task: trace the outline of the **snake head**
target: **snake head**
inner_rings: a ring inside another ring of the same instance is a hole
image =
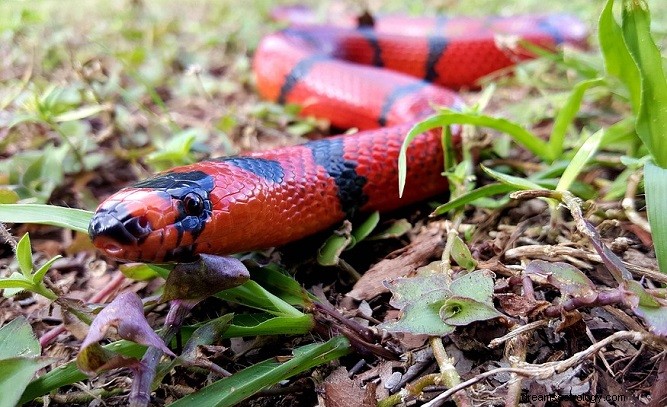
[[[145,180],[123,189],[111,196],[98,207],[89,225],[89,234],[95,246],[110,257],[126,261],[146,261],[159,262],[177,258],[181,260],[194,257],[196,240],[204,229],[212,214],[212,205],[209,195],[214,186],[213,177],[201,171],[191,171],[181,172],[177,169]]]

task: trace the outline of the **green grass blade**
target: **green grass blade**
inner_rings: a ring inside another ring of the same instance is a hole
[[[555,118],[553,127],[549,142],[549,146],[551,153],[551,157],[560,157],[564,149],[564,143],[567,130],[572,123],[579,111],[583,97],[586,91],[592,87],[603,85],[605,80],[601,78],[597,78],[583,81],[575,85],[566,102],[560,110]]]
[[[495,183],[486,185],[463,194],[454,199],[451,200],[445,204],[439,206],[432,212],[431,216],[435,216],[444,214],[452,210],[459,208],[476,200],[482,198],[490,197],[496,195],[514,191],[517,189],[507,184],[499,183]]]
[[[208,386],[197,392],[183,398],[170,405],[174,407],[193,406],[214,406],[219,407],[232,406],[265,388],[313,367],[344,356],[351,351],[349,342],[344,337],[335,337],[327,342],[308,345],[294,350],[294,357],[283,363],[276,362],[274,358],[266,360],[238,372],[229,377],[220,380]]]
[[[7,223],[20,223],[43,224],[57,226],[70,229],[84,233],[88,232],[88,225],[92,217],[93,213],[89,211],[50,205],[34,204],[0,204],[0,222]]]
[[[89,377],[81,372],[76,365],[76,359],[69,362],[54,369],[32,381],[27,387],[20,399],[19,404],[25,403],[35,398],[43,395],[67,385],[85,380]],[[141,358],[145,351],[146,347],[129,341],[122,340],[103,346],[104,348],[113,352],[118,352],[126,357]]]
[[[601,145],[603,147],[617,143],[626,143],[631,144],[631,139],[636,140],[634,124],[634,117],[627,117],[609,126],[606,130]]]
[[[404,140],[399,153],[398,163],[399,175],[398,179],[399,183],[399,196],[403,195],[407,174],[407,151],[410,144],[414,138],[423,133],[442,126],[440,123],[440,116],[436,115],[437,116],[432,116],[419,123],[415,124],[409,131]]]
[[[240,304],[260,310],[268,312],[277,316],[296,317],[302,317],[304,314],[282,299],[268,291],[254,281],[250,280],[240,286],[222,291],[216,294],[216,297],[232,302]]]
[[[664,137],[667,133],[667,82],[663,68],[662,56],[651,35],[650,28],[650,16],[647,3],[643,0],[623,0],[622,29],[626,45],[638,67],[641,79],[641,104],[636,123],[637,133],[653,157],[657,165],[663,168],[667,168],[667,141]]]
[[[644,180],[648,218],[652,233],[653,241],[660,271],[667,274],[667,215],[667,198],[667,170],[658,166],[651,162],[647,162],[644,167]]]
[[[527,179],[502,173],[491,169],[481,164],[481,168],[489,175],[500,182],[513,188],[513,190],[542,190],[547,189]]]
[[[553,156],[548,144],[539,137],[517,124],[506,119],[493,117],[474,113],[463,113],[447,110],[428,118],[421,122],[416,124],[408,133],[401,147],[398,161],[399,171],[399,196],[402,196],[404,190],[407,172],[406,171],[407,149],[414,138],[423,133],[430,130],[455,124],[465,124],[491,128],[506,133],[516,142],[521,145],[536,156],[546,161],[551,162],[558,157]]]
[[[579,149],[565,170],[560,179],[556,188],[557,191],[564,191],[568,190],[577,177],[581,172],[597,150],[604,136],[604,130],[601,129],[588,138]]]
[[[224,338],[242,337],[270,335],[302,335],[311,332],[315,324],[312,314],[304,314],[299,317],[270,317],[264,320],[261,315],[241,314],[234,317],[232,324],[227,328],[223,335]]]
[[[618,78],[623,82],[628,89],[630,94],[630,101],[635,111],[639,110],[641,88],[639,71],[630,54],[626,46],[621,28],[613,17],[613,8],[614,0],[608,0],[600,16],[598,33],[601,50],[604,58],[606,73],[611,76]]]

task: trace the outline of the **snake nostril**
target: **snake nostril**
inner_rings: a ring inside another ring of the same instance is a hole
[[[152,229],[148,220],[145,216],[138,216],[128,220],[124,222],[124,224],[126,231],[136,238],[140,238],[144,237],[150,233]]]
[[[148,220],[145,216],[142,216],[138,217],[138,226],[144,229],[149,228],[149,224]]]

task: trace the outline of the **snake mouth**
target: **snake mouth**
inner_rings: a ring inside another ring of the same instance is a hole
[[[125,216],[118,219],[118,212],[98,211],[91,220],[88,230],[93,243],[96,247],[112,257],[119,258],[123,258],[126,251],[126,247],[131,246],[135,247],[141,243],[152,232],[152,228],[148,219],[144,216]]]
[[[98,236],[93,239],[94,246],[109,256],[115,258],[123,258],[126,251],[124,247],[118,244],[118,243],[107,237],[102,236]]]

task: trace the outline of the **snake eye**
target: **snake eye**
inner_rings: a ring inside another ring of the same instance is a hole
[[[183,203],[184,210],[187,215],[196,216],[200,216],[204,209],[204,202],[202,197],[196,193],[191,192],[186,194],[182,201]]]

